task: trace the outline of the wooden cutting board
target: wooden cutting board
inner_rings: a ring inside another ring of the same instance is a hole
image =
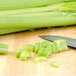
[[[9,54],[7,55],[0,55],[0,76],[76,76],[76,49],[74,49],[68,48],[68,51],[56,54],[57,55],[53,55],[49,58],[48,58],[47,62],[45,62],[33,63],[32,60],[35,55],[36,54],[32,54],[32,58],[26,61],[20,61],[19,59],[15,58],[14,53],[15,49],[17,48],[21,48],[24,46],[22,45],[35,44],[35,42],[40,42],[44,40],[38,37],[40,35],[56,35],[69,37],[74,38],[76,38],[76,26],[72,26],[70,27],[55,28],[49,29],[45,29],[33,31],[29,31],[18,33],[7,35],[0,36],[0,43],[8,43],[9,45]],[[60,63],[59,68],[54,68],[50,66],[50,62],[53,61],[59,61]]]

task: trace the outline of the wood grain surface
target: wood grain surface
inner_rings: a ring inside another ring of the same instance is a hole
[[[72,26],[70,27],[64,27],[56,28],[48,29],[44,29],[33,31],[29,31],[18,33],[6,35],[0,36],[0,43],[8,43],[9,45],[9,54],[7,55],[0,55],[0,76],[76,76],[76,49],[68,48],[68,51],[60,53],[59,53],[55,55],[50,56],[50,58],[48,58],[47,62],[43,62],[35,63],[32,62],[33,57],[36,56],[33,52],[32,57],[32,58],[26,61],[20,61],[19,59],[15,58],[14,53],[16,48],[20,48],[20,49],[24,46],[22,45],[35,44],[35,42],[40,42],[44,40],[38,37],[40,35],[56,35],[69,37],[74,38],[76,38],[76,26]],[[50,66],[50,62],[53,61],[59,61],[60,63],[59,68],[54,68]]]

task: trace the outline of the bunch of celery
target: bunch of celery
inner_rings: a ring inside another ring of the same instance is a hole
[[[74,0],[5,0],[7,1],[3,0],[1,1],[0,2],[0,34],[5,34],[15,32],[21,31],[28,30],[36,28],[47,27],[62,26],[75,25],[76,23],[76,1]]]

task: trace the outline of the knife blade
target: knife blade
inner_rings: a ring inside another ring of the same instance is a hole
[[[42,36],[38,36],[41,38],[46,40],[53,41],[58,39],[62,39],[66,40],[69,47],[76,48],[76,39],[71,38],[62,36],[58,36],[50,35],[44,35]]]

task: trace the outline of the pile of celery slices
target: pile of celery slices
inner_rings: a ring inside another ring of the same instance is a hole
[[[18,58],[23,61],[27,60],[28,59],[32,58],[31,53],[36,53],[37,55],[37,56],[33,58],[33,62],[39,62],[46,61],[48,57],[49,57],[53,54],[55,54],[63,51],[67,51],[68,50],[67,43],[64,39],[58,39],[60,40],[55,40],[53,44],[52,44],[48,41],[38,42],[40,43],[35,43],[35,45],[26,45],[22,48],[24,49],[17,49],[15,50],[15,54],[16,58]]]

